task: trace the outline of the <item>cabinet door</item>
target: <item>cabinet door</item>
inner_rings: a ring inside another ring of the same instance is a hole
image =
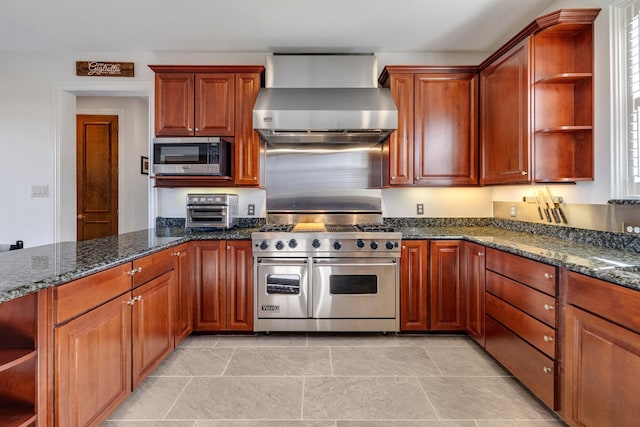
[[[224,329],[226,316],[226,284],[225,241],[209,241],[207,242],[198,242],[195,248],[195,286],[196,294],[194,316],[194,331],[216,331]]]
[[[467,73],[428,73],[430,74],[415,74],[415,112],[414,116],[415,142],[415,183],[421,185],[473,185],[478,183],[477,164],[477,74]]]
[[[235,123],[234,166],[233,176],[236,185],[257,186],[262,185],[262,176],[263,167],[262,163],[264,146],[257,133],[253,128],[253,108],[260,86],[260,73],[236,73]]]
[[[565,346],[566,364],[564,371],[566,378],[566,394],[564,414],[570,425],[608,427],[637,426],[640,409],[638,373],[640,372],[640,335],[572,306],[566,306]]]
[[[177,347],[183,339],[187,337],[193,331],[193,289],[194,275],[192,249],[191,245],[184,245],[177,248],[174,252],[175,262],[174,273],[176,278],[175,295],[175,302],[173,306],[175,311],[175,346]]]
[[[236,331],[253,331],[253,266],[251,241],[227,241],[226,252],[226,286],[227,284],[226,299],[227,312],[226,321],[226,329]]]
[[[156,73],[155,78],[155,136],[194,136],[194,74],[190,73]]]
[[[133,290],[133,337],[132,344],[133,388],[137,387],[142,381],[174,348],[173,296],[174,292],[174,272],[170,271]]]
[[[427,316],[427,265],[428,241],[414,241],[408,240],[402,242],[401,255],[400,302],[400,331],[427,331]]]
[[[235,103],[235,73],[207,73],[207,74],[195,74],[195,126],[194,130],[196,136],[233,136],[235,131],[234,122],[235,117],[234,113]]]
[[[429,330],[464,330],[465,326],[464,317],[464,303],[461,278],[461,241],[431,241],[430,246],[429,286],[430,314]]]
[[[56,426],[99,426],[131,392],[131,318],[130,293],[127,293],[61,326],[54,329],[54,360],[55,368],[54,417]]]
[[[529,38],[507,52],[482,71],[480,75],[480,118],[481,184],[524,183],[529,180],[529,69]]]
[[[385,185],[413,185],[414,141],[414,74],[390,74],[389,89],[398,110],[398,129],[392,133],[388,139],[388,150],[385,150],[385,154],[388,155],[388,166],[389,164],[388,176],[385,176]]]
[[[465,266],[464,271],[463,282],[465,306],[465,328],[468,334],[480,344],[484,347],[485,341],[485,252],[484,246],[465,241],[464,246],[464,262]]]

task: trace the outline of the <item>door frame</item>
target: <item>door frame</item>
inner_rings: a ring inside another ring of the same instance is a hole
[[[76,169],[75,162],[76,150],[75,146],[76,142],[75,128],[76,118],[76,96],[111,96],[142,97],[148,99],[148,121],[147,125],[149,138],[148,145],[150,151],[154,132],[153,123],[154,113],[154,82],[150,81],[80,81],[52,82],[52,120],[53,130],[54,164],[51,194],[52,198],[53,242],[76,241]],[[148,229],[155,226],[157,192],[149,179],[148,188]],[[119,136],[121,140],[123,126],[119,126]],[[119,120],[124,118],[118,114]]]

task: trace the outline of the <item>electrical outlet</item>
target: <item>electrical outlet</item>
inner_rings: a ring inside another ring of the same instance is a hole
[[[628,233],[636,235],[640,235],[640,224],[636,224],[624,223],[623,228],[626,233]]]
[[[247,216],[248,215],[250,216],[255,215],[255,205],[253,204],[248,204]]]
[[[511,204],[510,207],[510,216],[512,217],[516,217],[517,215],[517,211],[516,206],[515,204]]]
[[[423,215],[424,213],[424,204],[420,203],[416,205],[416,213],[419,215]]]
[[[31,197],[48,197],[49,195],[49,189],[48,185],[31,185]]]

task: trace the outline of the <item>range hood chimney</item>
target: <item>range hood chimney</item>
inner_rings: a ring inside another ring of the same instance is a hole
[[[387,138],[391,132],[397,128],[397,109],[388,89],[377,87],[377,58],[373,55],[275,55],[266,57],[266,87],[260,90],[253,111],[253,126],[265,141],[272,143],[378,143]]]

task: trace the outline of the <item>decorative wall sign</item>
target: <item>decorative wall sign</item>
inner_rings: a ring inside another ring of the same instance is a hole
[[[76,76],[97,76],[120,77],[134,77],[134,62],[112,62],[90,61],[76,61]]]
[[[141,156],[141,174],[148,175],[149,173],[149,158],[145,156]]]

